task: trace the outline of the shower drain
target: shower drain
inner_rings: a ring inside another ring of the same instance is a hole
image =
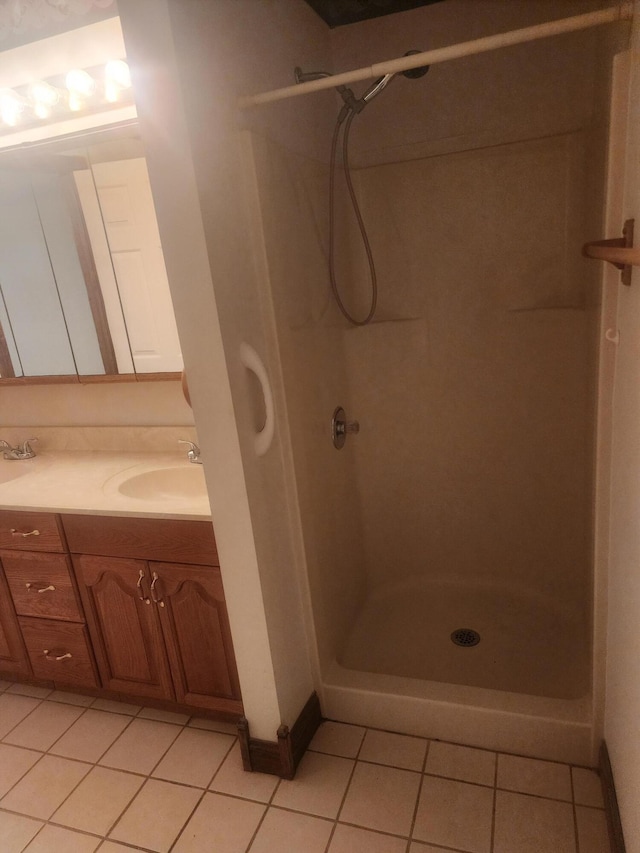
[[[464,647],[471,647],[477,645],[481,640],[479,633],[472,629],[462,628],[454,631],[451,635],[451,639],[454,644]]]

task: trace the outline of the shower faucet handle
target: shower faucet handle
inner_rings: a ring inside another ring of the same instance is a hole
[[[331,424],[332,436],[333,445],[336,449],[340,449],[344,446],[347,434],[357,434],[360,429],[359,421],[347,421],[346,414],[342,407],[337,407],[334,412]]]

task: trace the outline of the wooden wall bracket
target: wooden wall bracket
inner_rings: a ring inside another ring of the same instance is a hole
[[[640,266],[640,248],[634,248],[634,219],[627,219],[624,224],[622,237],[590,242],[585,244],[582,252],[585,257],[607,261],[612,264],[621,271],[621,283],[627,286],[631,286],[632,266]]]

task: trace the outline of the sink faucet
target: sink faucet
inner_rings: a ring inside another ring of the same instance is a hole
[[[36,438],[31,438],[26,440],[25,440],[22,446],[18,445],[16,447],[12,447],[7,441],[0,439],[0,448],[4,448],[3,456],[5,460],[21,460],[33,458],[37,455],[32,448],[30,443],[39,440]]]
[[[200,456],[201,452],[199,447],[194,443],[190,441],[186,440],[178,440],[178,443],[187,444],[191,447],[187,452],[187,456],[190,462],[199,464],[203,464]]]

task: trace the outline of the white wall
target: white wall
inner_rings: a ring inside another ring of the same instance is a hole
[[[605,738],[610,754],[623,827],[627,853],[640,852],[640,676],[640,527],[640,269],[634,268],[631,288],[619,287],[617,324],[620,335],[615,371],[611,487],[611,511],[607,655],[607,681],[605,719]],[[626,218],[635,217],[637,223],[640,215],[640,4],[636,1],[632,47],[632,81],[628,105],[628,128],[624,207],[623,216],[612,233],[618,232]],[[618,180],[623,178],[618,168]]]
[[[245,708],[254,736],[273,740],[279,722],[292,723],[313,688],[302,609],[299,568],[302,558],[286,411],[271,306],[260,280],[260,258],[251,243],[251,207],[245,203],[247,160],[246,137],[238,130],[235,96],[285,81],[299,61],[325,64],[326,30],[305,3],[218,0],[215,4],[129,0],[120,4],[127,51],[130,56],[148,164],[201,446],[213,463],[206,471]],[[240,362],[239,351],[243,339],[255,347],[268,366],[276,402],[277,427],[274,445],[263,458],[254,456],[256,386]],[[316,114],[291,104],[275,115],[274,135],[297,128],[301,146],[312,145]]]

